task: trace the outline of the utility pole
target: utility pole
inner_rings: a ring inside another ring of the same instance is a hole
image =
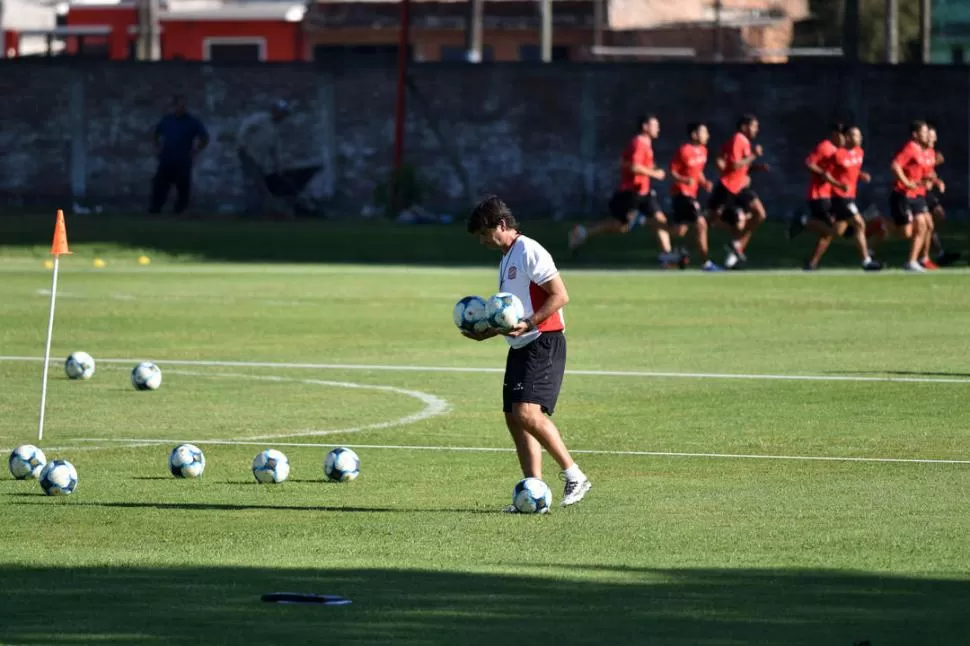
[[[898,0],[885,0],[886,13],[885,24],[885,58],[887,63],[892,64],[897,64],[899,60],[898,14]]]
[[[482,59],[482,52],[483,44],[482,40],[483,18],[483,10],[484,0],[468,0],[468,13],[466,29],[466,38],[467,60],[471,63],[479,63]]]
[[[932,0],[920,0],[920,41],[921,63],[927,64],[931,63],[932,45]]]
[[[138,29],[137,52],[138,59],[142,61],[157,61],[161,59],[160,42],[160,26],[159,15],[160,11],[159,0],[138,0]]]
[[[722,0],[715,0],[714,3],[715,16],[714,35],[714,60],[719,63],[723,61],[722,40]]]
[[[544,63],[549,63],[552,59],[552,4],[551,0],[540,0],[541,24],[541,58]]]

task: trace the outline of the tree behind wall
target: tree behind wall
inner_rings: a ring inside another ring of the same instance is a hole
[[[846,0],[810,0],[811,18],[798,26],[795,38],[796,46],[818,46],[835,47],[844,45],[842,29]],[[862,62],[876,63],[885,61],[885,38],[886,0],[859,0],[860,14],[859,54]],[[899,4],[898,22],[900,49],[899,56],[901,61],[919,60],[919,0],[902,0]]]

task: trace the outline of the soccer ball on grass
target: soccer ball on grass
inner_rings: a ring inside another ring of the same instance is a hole
[[[28,444],[19,446],[12,451],[8,460],[8,466],[11,473],[16,479],[21,480],[38,478],[47,463],[46,457],[42,450],[33,445]]]
[[[551,490],[543,481],[537,478],[526,478],[516,484],[513,491],[513,505],[520,513],[533,514],[545,514],[549,512],[552,500]]]
[[[190,444],[181,444],[172,451],[169,458],[169,466],[171,474],[178,478],[196,478],[201,476],[205,468],[205,458],[203,453],[197,446]]]
[[[131,374],[131,380],[132,384],[136,390],[156,390],[162,384],[162,374],[160,370],[154,363],[148,362],[141,362],[134,367]]]
[[[278,450],[272,449],[267,449],[258,454],[254,459],[252,465],[252,471],[255,478],[259,483],[279,483],[285,481],[288,477],[290,471],[290,467],[287,456]]]
[[[339,482],[354,480],[358,477],[360,469],[360,462],[359,458],[355,452],[347,448],[336,448],[328,453],[324,462],[324,471],[328,479]]]
[[[68,356],[65,362],[65,372],[68,378],[74,380],[86,380],[91,378],[95,372],[95,361],[87,352],[74,352]]]
[[[41,472],[39,482],[45,494],[49,496],[70,495],[75,491],[78,483],[78,476],[75,467],[67,460],[55,459],[48,463]]]

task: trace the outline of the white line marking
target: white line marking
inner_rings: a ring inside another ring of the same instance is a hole
[[[167,372],[176,374],[201,377],[228,378],[238,378],[265,381],[299,383],[349,389],[373,390],[407,396],[418,400],[424,404],[424,408],[418,412],[392,420],[339,429],[328,430],[308,429],[297,431],[246,437],[242,440],[263,440],[288,437],[309,437],[339,434],[355,433],[370,430],[382,429],[416,423],[448,412],[451,408],[447,401],[429,393],[390,386],[362,384],[351,382],[291,378],[274,376],[253,375],[234,373],[211,373],[171,370]]]
[[[567,375],[618,377],[707,379],[764,380],[830,382],[905,383],[954,384],[970,384],[970,378],[886,377],[841,375],[799,375],[677,372],[586,370],[566,370]],[[305,363],[176,360],[152,359],[155,363],[163,365],[213,367],[249,367],[291,369],[384,371],[463,373],[503,373],[505,369],[488,367],[465,367],[371,364]],[[40,357],[0,356],[0,361],[43,361]],[[138,359],[95,359],[100,363],[137,363]]]
[[[680,452],[617,450],[571,449],[571,453],[577,454],[640,457],[675,457],[797,461],[821,461],[844,462],[883,463],[937,464],[970,464],[970,460],[918,458],[883,458],[828,456],[801,456]],[[405,445],[338,444],[342,446],[357,449],[435,451],[460,452],[514,452],[515,448],[503,447],[478,447]],[[207,440],[108,438],[84,438],[76,441],[83,442],[99,442],[171,444],[186,442],[202,445],[244,446],[251,445],[264,446],[266,442],[260,442],[241,440]],[[333,443],[274,442],[272,446],[283,447],[314,448],[327,448],[339,446]]]

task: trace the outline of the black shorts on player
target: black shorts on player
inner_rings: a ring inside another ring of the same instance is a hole
[[[739,192],[735,198],[734,202],[735,206],[745,212],[750,213],[752,204],[757,200],[759,200],[759,197],[757,193],[749,187],[746,187]]]
[[[824,197],[819,199],[809,199],[809,218],[831,224],[833,213],[833,205],[832,200]]]
[[[834,197],[831,201],[831,212],[836,221],[851,221],[860,213],[856,204],[854,198],[838,197]]]
[[[678,224],[694,224],[701,216],[701,208],[699,203],[695,198],[681,194],[673,195],[672,201],[674,222]]]
[[[661,211],[658,200],[654,191],[641,195],[633,191],[625,190],[615,192],[609,202],[609,210],[612,217],[624,223],[631,221],[630,213],[634,212],[641,213],[651,219],[656,213]]]
[[[722,182],[718,181],[714,187],[708,200],[708,208],[712,211],[727,211],[734,203],[736,196],[727,189]]]
[[[909,200],[910,209],[913,215],[917,215],[928,212],[928,206],[927,199],[923,196],[917,196]]]
[[[530,343],[520,348],[509,348],[503,386],[503,412],[510,413],[514,404],[521,403],[532,403],[540,405],[543,412],[551,416],[554,412],[561,388],[566,362],[566,336],[561,332],[546,332]]]
[[[927,208],[931,213],[941,206],[940,195],[937,190],[933,189],[928,191],[925,197],[926,204]]]
[[[889,213],[890,217],[896,226],[905,226],[913,221],[913,215],[910,197],[909,199],[904,194],[897,191],[891,191],[889,201]]]

